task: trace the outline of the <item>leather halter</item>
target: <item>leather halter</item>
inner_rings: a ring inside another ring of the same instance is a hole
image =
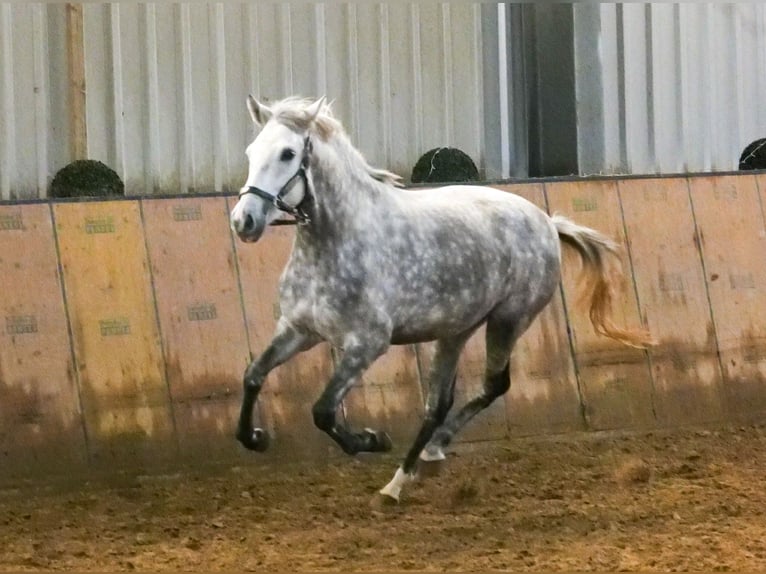
[[[275,195],[255,186],[250,186],[239,193],[239,197],[249,194],[255,195],[271,203],[279,210],[293,216],[299,225],[308,225],[311,220],[305,209],[307,202],[314,201],[306,171],[308,167],[312,148],[310,137],[306,135],[299,169],[287,181]],[[304,189],[304,194],[300,202],[294,206],[285,202],[284,198],[290,191],[294,183],[298,178],[303,179]],[[294,223],[292,221],[278,220],[271,225],[282,225]]]

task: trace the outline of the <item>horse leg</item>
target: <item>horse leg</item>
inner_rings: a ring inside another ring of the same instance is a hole
[[[360,433],[353,432],[341,424],[337,423],[336,416],[338,407],[348,392],[357,381],[360,375],[381,355],[385,352],[389,344],[389,337],[377,338],[368,335],[364,338],[356,336],[348,337],[340,362],[323,393],[313,407],[312,412],[315,425],[329,435],[341,448],[347,454],[354,455],[360,452],[385,452],[390,450],[392,446],[390,438],[385,432],[366,429]]]
[[[247,449],[261,452],[267,450],[269,443],[269,437],[266,431],[260,428],[253,428],[252,419],[253,409],[265,379],[269,372],[298,353],[309,349],[322,341],[318,336],[298,331],[294,328],[284,319],[280,319],[274,336],[269,346],[257,359],[252,361],[245,371],[244,380],[244,393],[236,435],[237,440]]]
[[[459,410],[448,417],[445,423],[435,431],[431,440],[424,451],[424,460],[436,460],[444,458],[443,449],[450,444],[456,434],[474,417],[480,412],[488,407],[493,401],[507,392],[510,387],[510,356],[513,345],[531,322],[531,318],[511,323],[491,316],[487,323],[486,336],[486,350],[487,358],[486,369],[482,392],[468,402]]]
[[[465,344],[473,330],[453,339],[443,339],[438,341],[435,354],[429,375],[429,388],[426,403],[425,416],[421,427],[401,466],[397,470],[392,480],[380,490],[380,494],[398,501],[402,487],[405,483],[414,480],[418,458],[424,448],[429,442],[434,432],[444,421],[453,403],[458,359]]]

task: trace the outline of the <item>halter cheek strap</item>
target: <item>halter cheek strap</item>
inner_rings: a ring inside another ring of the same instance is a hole
[[[299,225],[305,225],[310,224],[311,220],[305,209],[307,203],[313,200],[308,178],[306,173],[309,163],[312,146],[310,137],[306,135],[300,165],[296,173],[291,176],[278,192],[274,195],[262,189],[255,186],[251,186],[239,193],[239,197],[249,194],[255,195],[271,203],[279,210],[293,216]],[[296,179],[303,179],[304,189],[304,194],[300,202],[294,206],[287,204],[284,200],[285,196],[289,193]],[[290,221],[278,220],[272,225],[282,225],[291,223]]]

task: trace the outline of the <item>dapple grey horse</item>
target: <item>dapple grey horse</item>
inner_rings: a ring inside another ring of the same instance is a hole
[[[386,432],[365,429],[356,433],[336,420],[337,407],[363,372],[392,345],[436,341],[424,421],[403,462],[381,493],[398,501],[403,485],[414,477],[418,460],[439,460],[459,429],[510,388],[509,359],[513,345],[553,296],[560,281],[560,243],[572,246],[582,258],[591,321],[598,332],[630,345],[643,346],[649,342],[648,333],[617,328],[608,318],[618,257],[616,244],[599,233],[560,216],[550,216],[522,197],[487,187],[461,185],[429,190],[406,190],[398,187],[399,178],[388,171],[372,168],[352,144],[323,98],[314,102],[291,97],[267,107],[250,96],[246,104],[260,132],[246,150],[250,171],[231,215],[231,226],[242,241],[257,242],[266,226],[289,213],[298,220],[293,249],[280,281],[280,317],[271,345],[245,369],[244,396],[236,436],[246,448],[258,451],[268,447],[268,433],[252,426],[252,411],[268,372],[295,355],[327,340],[341,355],[334,373],[313,408],[314,424],[333,438],[346,453],[389,450],[392,444]],[[484,323],[486,327],[486,372],[482,393],[451,413],[458,359],[467,340]]]

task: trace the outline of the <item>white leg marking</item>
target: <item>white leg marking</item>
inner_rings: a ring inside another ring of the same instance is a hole
[[[411,475],[405,474],[402,468],[399,467],[391,481],[378,492],[381,494],[391,498],[398,502],[403,485],[408,482],[412,482],[415,478]]]
[[[426,462],[431,462],[442,461],[446,459],[446,456],[443,451],[441,447],[433,446],[427,446],[420,454],[419,458]]]

